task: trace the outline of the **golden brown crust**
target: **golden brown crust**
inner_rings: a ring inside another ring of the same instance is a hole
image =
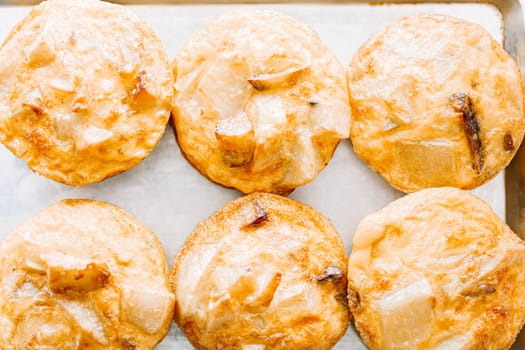
[[[90,200],[75,199],[65,200],[51,206],[21,225],[0,244],[0,349],[48,348],[59,349],[151,349],[165,337],[171,324],[174,305],[174,295],[169,291],[168,271],[163,249],[155,235],[129,214],[111,204]]]
[[[479,25],[451,17],[432,15],[420,15],[400,19],[371,37],[359,50],[352,60],[348,72],[348,80],[353,118],[351,129],[352,143],[357,154],[393,186],[404,192],[411,192],[430,187],[450,186],[469,189],[479,186],[494,177],[509,163],[521,143],[525,129],[523,84],[518,66],[497,42]]]
[[[31,169],[51,179],[74,186],[90,184],[118,174],[140,163],[158,143],[168,122],[173,91],[173,81],[167,57],[160,41],[146,23],[136,17],[128,8],[95,0],[49,0],[35,7],[11,32],[0,49],[0,140],[13,154],[26,161]]]
[[[196,169],[211,180],[228,187],[234,187],[245,193],[258,191],[286,193],[310,181],[326,166],[340,140],[349,136],[350,115],[344,70],[338,61],[321,42],[317,34],[294,19],[274,12],[264,11],[231,13],[220,18],[192,37],[175,59],[171,67],[176,78],[174,103],[172,109],[173,123],[182,152]]]
[[[272,194],[255,193],[230,202],[206,220],[200,223],[189,237],[175,260],[171,280],[172,290],[178,295],[175,310],[175,320],[193,345],[199,349],[330,349],[345,333],[348,323],[348,311],[345,303],[346,289],[346,257],[341,239],[329,221],[313,209],[301,203]]]
[[[357,229],[349,262],[349,303],[356,327],[370,349],[434,349],[438,350],[453,349],[471,350],[480,349],[508,350],[525,321],[525,245],[497,216],[485,202],[462,190],[451,188],[426,189],[404,197],[362,220]]]

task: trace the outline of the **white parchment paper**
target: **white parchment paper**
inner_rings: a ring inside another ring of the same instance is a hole
[[[24,163],[0,145],[0,239],[10,233],[17,225],[54,202],[64,198],[89,198],[107,201],[117,205],[134,215],[158,235],[164,247],[170,263],[195,225],[228,201],[241,195],[239,192],[211,183],[190,166],[181,154],[169,126],[162,140],[150,156],[136,168],[101,183],[81,188],[74,188],[54,182],[31,172]],[[296,4],[292,5],[237,5],[131,6],[132,11],[147,20],[162,40],[171,59],[190,36],[218,16],[232,10],[259,8],[277,10],[295,17],[316,30],[324,42],[346,66],[360,45],[373,33],[389,22],[405,15],[420,13],[437,13],[451,15],[482,24],[497,40],[502,41],[502,21],[500,13],[490,5],[470,4],[434,4],[378,6],[346,4],[307,5]],[[342,236],[349,255],[354,228],[363,217],[381,208],[403,194],[395,190],[357,158],[349,141],[344,141],[339,146],[329,165],[313,182],[296,190],[290,197],[311,205],[329,218]],[[488,202],[504,220],[505,206],[503,173],[492,181],[473,192]],[[0,40],[4,39],[11,28],[29,12],[29,7],[7,7],[0,7]],[[156,349],[192,349],[175,325],[168,336]],[[366,349],[352,328],[335,349]]]

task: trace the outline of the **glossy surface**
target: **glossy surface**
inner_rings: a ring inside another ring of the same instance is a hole
[[[467,192],[455,188],[445,187],[422,190],[395,201],[379,211],[367,216],[360,222],[353,240],[354,244],[349,261],[349,299],[356,326],[369,347],[374,350],[433,349],[499,349],[509,349],[525,320],[525,243],[498,218],[487,204]]]
[[[352,115],[351,137],[356,153],[393,186],[407,193],[430,187],[452,186],[464,189],[476,188],[503,170],[510,162],[520,144],[525,130],[524,98],[520,72],[516,63],[504,49],[479,25],[448,16],[418,15],[405,17],[389,25],[368,39],[353,58],[348,70],[348,77]],[[505,136],[511,144],[505,147]]]
[[[350,136],[350,114],[344,67],[328,49],[315,32],[292,17],[269,11],[227,13],[191,37],[173,61],[173,71],[176,78],[172,118],[179,145],[189,161],[205,176],[224,186],[236,188],[245,193],[251,193],[256,191],[285,194],[310,181],[328,164],[339,141]]]
[[[35,7],[11,33],[0,49],[0,141],[17,156],[26,161],[31,169],[49,178],[73,186],[87,185],[118,174],[140,163],[153,149],[161,138],[169,118],[173,83],[167,57],[161,42],[148,26],[131,11],[125,7],[94,0],[71,1],[51,0]]]
[[[169,289],[167,264],[160,243],[154,234],[134,218],[117,207],[100,201],[82,200],[64,200],[45,209],[19,226],[0,245],[0,348],[8,350],[33,348],[42,349],[125,349],[150,350],[167,334],[171,323],[175,298]]]
[[[159,145],[146,160],[134,169],[102,183],[82,188],[73,188],[56,183],[32,173],[25,164],[0,146],[0,237],[4,237],[17,225],[38,211],[61,198],[87,197],[113,202],[135,216],[160,237],[170,262],[197,224],[229,200],[241,196],[238,191],[225,189],[205,179],[183,158],[173,136],[169,127]],[[426,12],[453,15],[482,24],[498,40],[502,39],[502,18],[492,6],[467,4],[461,5],[429,5],[373,6],[349,3],[337,5],[273,5],[241,6],[237,5],[209,6],[132,6],[132,10],[150,23],[165,45],[170,58],[174,57],[189,37],[220,15],[232,10],[251,8],[276,10],[292,16],[316,30],[325,44],[346,65],[358,48],[371,34],[390,22],[404,15]],[[293,192],[290,196],[313,206],[331,221],[344,239],[346,253],[350,252],[352,237],[357,224],[364,216],[381,208],[403,194],[392,188],[355,156],[347,139],[339,145],[329,165],[315,180]],[[475,192],[490,203],[500,217],[505,217],[504,177],[500,176]],[[12,26],[30,11],[27,7],[0,7],[0,36],[5,37]],[[193,349],[175,325],[158,349]],[[348,332],[335,349],[361,350],[365,349],[351,327]],[[509,37],[517,37],[515,33]]]
[[[278,350],[297,349],[329,350],[343,336],[348,326],[348,311],[346,301],[346,271],[347,259],[341,239],[330,222],[314,209],[302,203],[271,194],[255,193],[228,203],[198,225],[175,260],[171,280],[177,297],[175,320],[197,349],[274,349]]]

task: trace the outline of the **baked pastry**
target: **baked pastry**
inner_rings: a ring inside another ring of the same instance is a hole
[[[245,193],[260,191],[284,194],[312,180],[327,165],[340,139],[349,137],[350,112],[344,68],[322,43],[314,31],[290,17],[268,11],[233,12],[220,18],[192,37],[178,54],[172,65],[175,78],[175,96],[172,111],[174,127],[179,145],[189,162],[201,173],[213,181],[228,187],[233,187]]]
[[[171,101],[173,96],[173,79],[163,45],[147,24],[125,7],[95,0],[49,0],[38,5],[14,28],[0,48],[0,141],[14,154],[25,161],[31,169],[49,178],[69,185],[80,186],[96,182],[118,174],[138,164],[150,153],[162,136],[169,118]]]
[[[152,349],[167,334],[173,315],[174,297],[169,288],[167,266],[163,249],[155,235],[129,214],[110,204],[89,200],[64,200],[46,209],[18,227],[0,245],[0,349],[132,349],[141,350]]]
[[[348,80],[353,118],[351,129],[351,139],[357,155],[396,188],[407,193],[430,187],[451,186],[466,189],[474,188],[490,180],[508,164],[521,143],[525,128],[523,87],[518,66],[497,42],[479,25],[455,18],[435,15],[419,15],[400,19],[371,37],[359,50],[352,60],[348,72]]]
[[[496,215],[486,203],[465,191],[447,187],[425,190],[403,197],[376,213],[368,216],[359,224],[353,240],[353,248],[349,261],[349,303],[356,327],[364,341],[371,350],[384,349],[442,350],[459,349],[463,350],[486,349],[500,350],[509,349],[525,320],[525,245]]]
[[[230,202],[199,225],[189,237],[175,261],[171,278],[172,289],[176,294],[175,321],[197,349],[330,349],[344,334],[348,325],[348,311],[346,301],[346,256],[341,239],[329,221],[310,207],[290,199],[271,194],[255,193]]]

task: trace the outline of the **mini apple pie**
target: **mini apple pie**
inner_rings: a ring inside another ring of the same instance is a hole
[[[0,349],[57,349],[66,350],[89,349],[107,349],[146,350],[151,349],[165,337],[171,324],[174,304],[174,297],[169,288],[167,266],[163,249],[155,235],[129,214],[110,204],[89,200],[64,200],[48,208],[21,225],[0,244]]]
[[[486,203],[465,191],[446,187],[424,190],[404,197],[362,220],[355,234],[348,267],[349,302],[355,325],[365,343],[372,350],[446,350],[509,349],[525,321],[525,244],[503,223]]]
[[[230,202],[210,217],[198,225],[175,260],[171,279],[173,290],[176,294],[175,320],[193,345],[198,349],[276,349],[331,349],[344,334],[348,326],[348,312],[346,296],[346,272],[347,260],[342,241],[331,223],[314,209],[296,201],[275,195],[256,193]]]
[[[25,161],[31,169],[49,178],[69,185],[80,186],[100,181],[120,173],[138,164],[150,153],[162,136],[169,118],[173,89],[173,80],[163,45],[147,24],[125,7],[96,0],[48,0],[33,8],[29,15],[14,28],[0,49],[0,141],[14,154]]]
[[[348,80],[353,117],[351,131],[352,143],[357,154],[393,186],[404,192],[411,192],[430,187],[450,186],[469,189],[479,186],[495,176],[509,163],[521,143],[525,128],[523,87],[518,66],[499,44],[479,25],[451,17],[432,15],[420,15],[403,18],[374,35],[361,47],[351,62],[348,72]]]
[[[177,139],[182,151],[193,166],[212,181],[248,193],[259,191],[284,194],[312,180],[328,163],[340,139],[349,138],[350,113],[344,68],[322,43],[315,32],[290,17],[266,11],[232,13],[220,18],[192,37],[172,63],[176,80],[174,102],[172,112]]]

